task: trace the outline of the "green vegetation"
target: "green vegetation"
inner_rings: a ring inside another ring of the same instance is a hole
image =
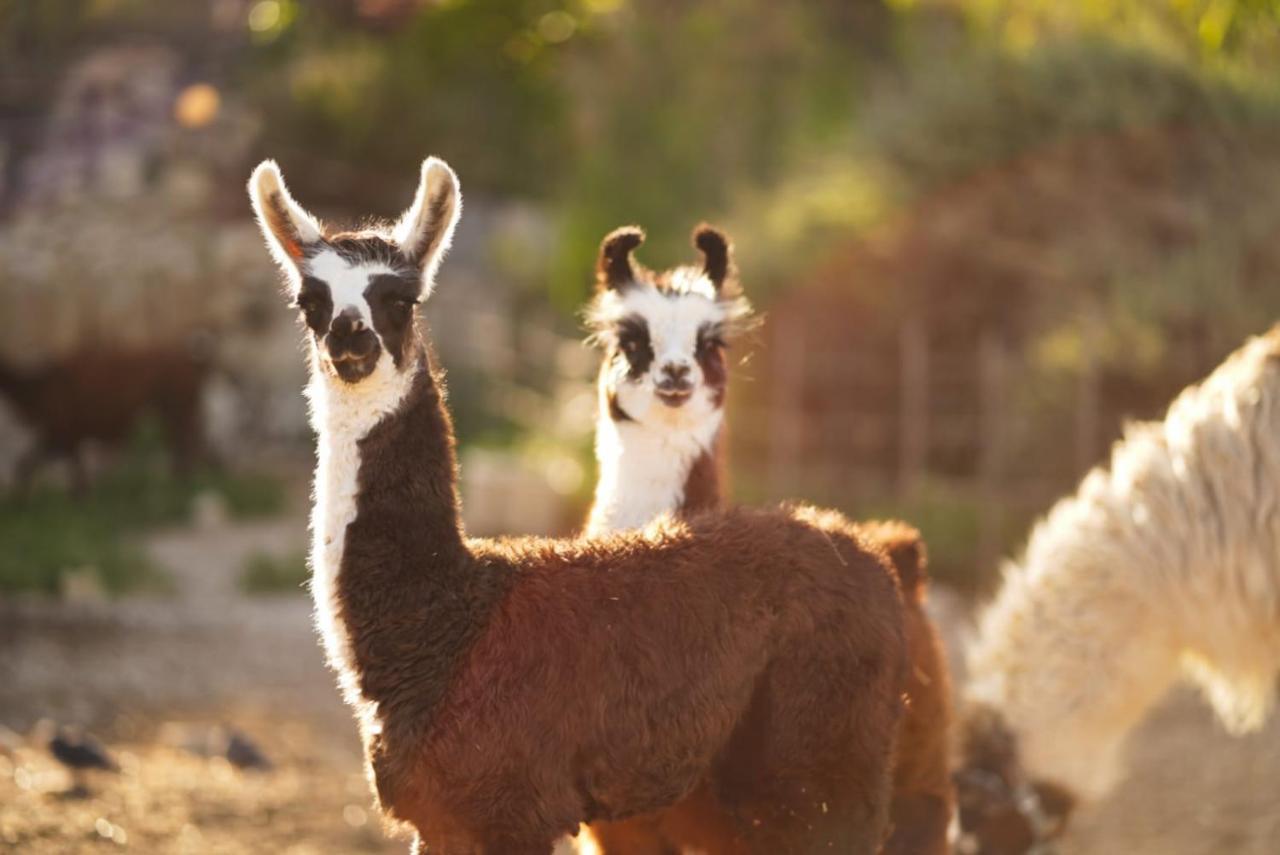
[[[240,579],[240,588],[248,594],[294,594],[302,592],[309,576],[306,557],[301,552],[282,556],[265,553],[256,553],[248,559]]]
[[[171,476],[159,455],[143,439],[112,469],[99,475],[85,497],[77,497],[51,487],[38,487],[27,497],[10,496],[0,501],[0,592],[27,591],[56,594],[63,573],[92,569],[106,591],[117,592],[164,586],[163,576],[145,558],[135,540],[146,529],[190,520],[194,498],[210,494],[218,496],[233,519],[277,514],[285,504],[283,487],[267,476],[202,471],[180,480]]]
[[[1102,406],[1150,416],[1185,382],[1280,312],[1276,235],[1280,221],[1280,0],[821,0],[788,4],[765,0],[457,0],[373,3],[267,0],[225,5],[234,19],[211,18],[209,6],[153,0],[54,0],[42,4],[0,2],[1,111],[38,122],[64,70],[122,32],[176,46],[207,74],[226,103],[262,127],[253,152],[280,158],[297,194],[324,214],[393,213],[405,206],[406,183],[426,151],[444,155],[460,172],[470,199],[525,200],[538,222],[527,242],[484,247],[514,293],[514,317],[551,300],[557,311],[536,318],[572,334],[600,236],[619,223],[638,222],[650,231],[643,258],[659,267],[689,259],[688,231],[701,218],[730,228],[751,297],[765,310],[816,279],[860,293],[871,307],[852,335],[889,338],[904,306],[932,306],[955,294],[971,294],[964,317],[974,328],[1005,326],[1019,377],[1011,395],[1010,460],[1038,463],[1068,445],[1078,375],[1087,364],[1098,372]],[[553,399],[543,365],[532,364],[497,379],[466,365],[452,366],[452,400],[463,438],[506,445],[545,439],[553,420],[522,422],[491,391],[500,382]],[[882,508],[921,522],[939,574],[981,586],[973,559],[982,537],[975,496],[935,489]],[[95,560],[109,579],[139,564],[118,535],[115,520],[69,508],[49,512],[62,533],[25,548],[55,567]],[[150,524],[190,500],[153,486],[136,511]],[[226,164],[218,180],[230,188],[225,210],[243,212],[243,164]],[[1007,509],[1000,544],[1009,549],[1025,531],[1025,521]],[[888,259],[879,267],[837,263],[859,251]],[[15,135],[11,156],[16,163],[40,137]],[[20,513],[4,505],[0,527]]]

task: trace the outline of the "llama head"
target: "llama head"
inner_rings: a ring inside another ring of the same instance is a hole
[[[967,708],[961,720],[959,767],[954,776],[961,835],[956,851],[974,855],[1028,855],[1042,851],[1064,831],[1076,801],[1067,790],[1050,782],[1028,779],[1021,766],[1016,738],[998,711],[977,702]]]
[[[423,163],[418,190],[411,206],[396,224],[353,231],[328,231],[290,196],[277,165],[268,159],[256,168],[248,184],[252,203],[268,246],[287,277],[291,297],[309,331],[317,370],[347,384],[356,384],[376,374],[403,371],[421,346],[414,307],[431,292],[438,266],[449,245],[460,214],[461,197],[456,176],[446,163],[432,156]]]
[[[694,230],[692,241],[703,257],[699,263],[654,273],[635,262],[631,252],[643,242],[644,232],[635,226],[618,228],[603,239],[597,264],[597,294],[586,312],[593,339],[604,352],[600,383],[613,419],[683,429],[693,428],[720,414],[727,385],[726,349],[733,337],[751,322],[751,306],[741,295],[733,265],[731,244],[724,233],[704,223]]]

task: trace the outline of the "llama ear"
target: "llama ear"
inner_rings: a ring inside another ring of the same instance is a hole
[[[462,200],[457,177],[447,163],[435,157],[428,157],[422,165],[420,183],[412,204],[393,229],[393,238],[407,257],[419,266],[427,293],[434,285],[434,278],[440,263],[450,244],[461,212]]]
[[[692,237],[693,245],[702,253],[704,262],[703,267],[704,273],[716,289],[717,293],[721,292],[725,283],[733,274],[732,246],[726,234],[720,230],[703,222],[694,229]]]
[[[634,281],[635,275],[632,263],[631,252],[645,241],[645,233],[639,226],[625,226],[616,229],[607,235],[602,242],[597,263],[597,289],[602,292],[610,289],[621,290]]]
[[[322,237],[322,230],[317,220],[294,201],[288,192],[277,164],[272,160],[264,160],[254,171],[249,182],[249,194],[260,227],[270,250],[278,263],[286,270],[296,270],[307,246],[319,242]]]

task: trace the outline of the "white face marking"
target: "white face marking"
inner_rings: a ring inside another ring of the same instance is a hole
[[[703,372],[696,357],[699,331],[705,326],[720,326],[731,319],[730,306],[716,299],[714,288],[706,278],[688,269],[680,269],[673,274],[674,296],[662,294],[650,282],[638,282],[621,293],[611,291],[603,296],[595,313],[595,321],[605,324],[634,316],[645,320],[653,358],[647,370],[638,379],[629,377],[625,363],[616,363],[611,381],[616,393],[616,400],[625,413],[637,422],[684,430],[694,430],[718,412],[717,390],[705,386]],[[692,397],[680,407],[667,406],[657,395],[657,384],[663,380],[668,365],[686,366],[693,389]]]
[[[352,264],[334,250],[324,250],[307,262],[308,274],[325,282],[329,287],[333,305],[333,318],[337,317],[345,310],[353,308],[357,311],[361,323],[372,329],[372,314],[364,294],[372,275],[395,273],[393,269],[382,263],[370,263]]]

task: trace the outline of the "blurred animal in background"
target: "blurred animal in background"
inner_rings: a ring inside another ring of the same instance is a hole
[[[34,444],[18,464],[15,480],[20,488],[29,488],[41,463],[54,458],[66,458],[71,464],[75,489],[82,493],[89,487],[89,474],[85,458],[86,444],[93,442],[115,447],[127,440],[145,415],[154,414],[163,425],[174,469],[179,473],[187,472],[203,450],[201,411],[202,390],[212,365],[196,346],[177,342],[171,346],[130,349],[82,349],[35,367],[22,367],[0,358],[0,393],[34,435]]]
[[[293,325],[274,313],[254,312],[255,306],[275,305],[276,282],[262,262],[258,233],[247,224],[231,225],[216,216],[222,195],[232,191],[236,210],[243,204],[235,183],[218,180],[225,173],[240,175],[259,123],[236,95],[192,79],[194,59],[175,47],[126,42],[84,50],[48,85],[47,108],[39,121],[15,123],[0,156],[0,301],[0,431],[0,483],[27,487],[42,463],[59,457],[70,461],[73,484],[82,491],[88,480],[84,449],[93,442],[117,447],[148,413],[163,426],[175,469],[183,471],[210,449],[239,452],[248,444],[304,435],[306,418],[295,391],[301,381]]]
[[[222,729],[225,736],[225,745],[222,753],[229,762],[238,769],[252,771],[270,771],[274,766],[260,746],[246,734],[236,728],[226,727]]]
[[[119,766],[103,744],[95,737],[82,729],[60,725],[48,720],[42,720],[34,726],[31,736],[32,742],[45,745],[52,756],[72,774],[73,786],[64,794],[70,797],[84,797],[88,795],[87,776],[92,772],[119,773]]]
[[[1225,727],[1234,734],[1258,730],[1273,709],[1280,661],[1280,329],[1247,341],[1203,382],[1186,389],[1170,406],[1164,422],[1131,425],[1112,451],[1110,465],[1087,474],[1075,496],[1060,501],[1032,531],[1023,559],[1006,567],[1001,590],[982,616],[969,656],[968,707],[959,776],[963,822],[977,852],[1029,851],[982,839],[1015,836],[1010,830],[1022,813],[1022,837],[1042,840],[1059,830],[1074,802],[1102,798],[1122,774],[1121,753],[1127,735],[1182,677],[1198,685]]]
[[[416,852],[546,853],[583,821],[619,818],[714,794],[723,809],[710,851],[878,853],[888,818],[889,776],[907,664],[898,589],[888,558],[854,536],[842,516],[809,508],[703,513],[688,521],[592,539],[467,539],[460,528],[455,439],[428,342],[417,322],[416,303],[429,296],[462,207],[457,178],[449,167],[433,157],[424,163],[414,203],[395,227],[332,234],[292,200],[274,163],[262,163],[249,182],[255,213],[307,327],[312,377],[308,392],[318,438],[311,587],[325,647],[359,723],[381,809],[417,830]]]
[[[598,535],[639,526],[666,512],[684,517],[719,508],[724,500],[724,409],[728,387],[727,349],[754,323],[750,306],[742,294],[729,237],[706,223],[694,230],[691,240],[702,256],[700,263],[655,273],[636,263],[631,254],[645,236],[638,227],[620,227],[603,240],[597,264],[597,295],[586,313],[593,339],[605,352],[599,375],[596,450],[601,473],[586,533]],[[912,667],[905,694],[907,709],[899,735],[891,813],[892,829],[884,855],[938,855],[949,851],[948,832],[954,805],[950,769],[950,680],[941,644],[924,608],[927,585],[925,547],[917,531],[901,522],[851,525],[854,534],[885,551],[898,571]],[[659,851],[681,843],[689,813],[669,811],[591,827],[592,833],[603,852]]]

